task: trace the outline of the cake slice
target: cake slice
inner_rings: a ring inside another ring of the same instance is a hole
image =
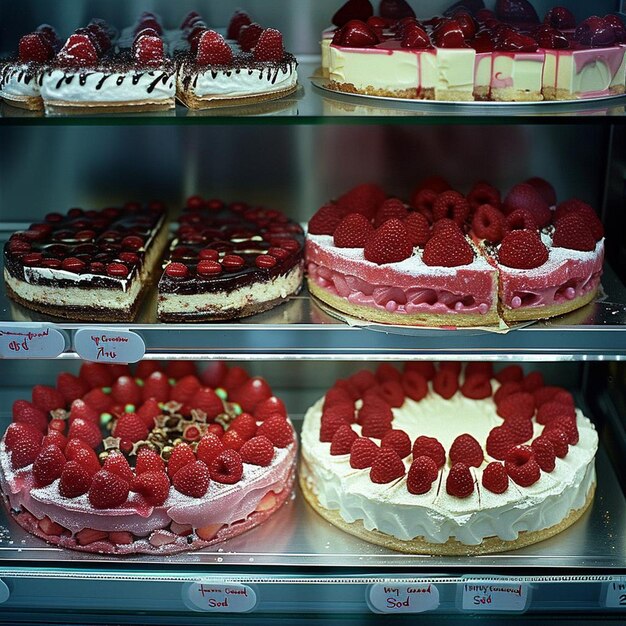
[[[123,208],[109,208],[99,211],[74,208],[65,215],[50,212],[41,223],[33,223],[29,229],[12,234],[4,248],[4,277],[9,297],[22,305],[48,315],[88,321],[113,321],[132,320],[148,285],[150,274],[158,262],[166,242],[165,209],[161,203],[153,203],[146,208],[134,203],[127,203]]]

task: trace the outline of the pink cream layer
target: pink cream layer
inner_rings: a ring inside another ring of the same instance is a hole
[[[346,299],[351,303],[400,314],[433,313],[487,314],[493,306],[494,295],[493,290],[495,270],[488,268],[475,269],[470,266],[455,268],[455,272],[444,272],[421,264],[424,270],[421,274],[418,268],[410,273],[397,269],[397,264],[378,265],[362,260],[347,258],[307,238],[308,275],[317,285],[335,295]]]

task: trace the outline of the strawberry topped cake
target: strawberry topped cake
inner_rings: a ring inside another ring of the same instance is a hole
[[[599,291],[604,257],[604,231],[596,212],[576,197],[557,204],[556,193],[548,182],[536,177],[513,187],[504,198],[499,190],[486,182],[477,182],[467,194],[452,189],[446,181],[436,176],[419,184],[408,202],[387,195],[378,185],[362,184],[319,209],[309,222],[306,243],[306,258],[309,290],[313,295],[343,313],[375,322],[408,325],[451,326],[486,326],[506,322],[546,318],[572,311],[592,301]]]
[[[0,443],[0,487],[13,518],[28,531],[60,547],[110,554],[168,554],[207,547],[233,537],[267,520],[291,496],[297,443],[284,405],[262,377],[251,377],[242,369],[215,362],[199,373],[192,362],[158,363],[144,360],[133,373],[127,366],[84,363],[78,376],[65,372],[58,376],[56,387],[35,385],[31,400],[20,399],[13,403],[13,419]]]
[[[563,7],[554,7],[548,11],[542,24],[536,11],[528,0],[497,0],[494,11],[486,9],[482,0],[456,3],[441,16],[418,20],[413,9],[405,0],[381,0],[377,16],[369,0],[348,0],[333,17],[333,26],[324,31],[322,38],[322,68],[331,89],[349,93],[398,98],[457,101],[534,101],[593,98],[624,93],[626,80],[626,28],[617,15],[592,16],[578,23],[571,12]]]
[[[377,544],[408,553],[452,555],[500,552],[530,545],[559,533],[579,519],[592,502],[595,489],[594,458],[599,440],[592,422],[576,407],[572,395],[565,389],[545,384],[541,372],[526,373],[516,364],[494,372],[490,363],[406,363],[402,371],[386,363],[373,372],[366,369],[338,382],[308,410],[303,424],[300,481],[305,497],[319,514],[345,531]]]

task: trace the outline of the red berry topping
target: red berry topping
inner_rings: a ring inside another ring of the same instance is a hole
[[[239,451],[242,461],[251,464],[261,466],[269,466],[273,460],[274,454],[274,446],[270,440],[263,436],[255,436],[245,442]]]
[[[468,466],[460,461],[451,467],[446,480],[446,491],[449,495],[461,498],[465,498],[471,495],[474,490],[474,480]]]
[[[200,65],[226,65],[232,62],[233,56],[231,48],[220,34],[211,30],[206,30],[200,35],[196,57],[196,62]]]
[[[35,481],[35,485],[39,487],[48,485],[61,476],[62,471],[65,464],[66,460],[59,446],[53,444],[45,447],[40,451],[33,464],[32,470]]]
[[[388,198],[380,205],[376,213],[374,221],[374,226],[377,228],[390,219],[394,219],[404,220],[408,214],[407,209],[402,201],[397,198]]]
[[[497,406],[497,414],[504,419],[515,418],[520,418],[529,420],[533,417],[535,410],[535,400],[533,395],[528,392],[516,392],[503,398]]]
[[[249,439],[254,436],[257,428],[256,421],[253,416],[248,413],[242,413],[234,419],[230,425],[229,430],[236,431],[244,441]]]
[[[108,275],[114,277],[124,278],[128,276],[129,270],[127,266],[121,263],[114,262],[107,265],[106,270]]]
[[[35,406],[45,413],[58,409],[65,408],[65,400],[62,394],[53,387],[42,385],[35,385],[32,390],[32,401]]]
[[[125,502],[129,493],[129,483],[117,475],[104,469],[97,472],[93,477],[92,481],[88,494],[89,500],[93,507],[99,509],[105,509],[117,507]]]
[[[544,403],[538,408],[537,413],[536,420],[538,424],[546,425],[558,418],[564,417],[575,418],[575,411],[573,407],[568,405],[563,404],[560,402],[549,401]]]
[[[224,407],[223,402],[219,396],[209,387],[200,387],[194,394],[189,401],[190,406],[193,408],[198,409],[206,413],[209,419],[213,419],[224,412]]]
[[[85,362],[81,366],[79,376],[82,379],[92,388],[99,387],[110,387],[114,381],[113,376],[109,367],[101,363]]]
[[[463,195],[455,191],[445,191],[437,197],[433,205],[433,217],[435,221],[445,218],[451,219],[461,228],[469,215],[470,208],[468,203]]]
[[[43,436],[41,432],[33,427],[26,424],[12,423],[7,429],[5,436],[5,444],[11,455],[11,466],[15,469],[25,467],[33,463],[41,449]]]
[[[549,225],[552,215],[548,205],[540,193],[531,184],[523,183],[515,186],[510,190],[503,202],[503,211],[507,215],[518,209],[526,209],[533,217],[539,229]]]
[[[209,470],[205,464],[200,461],[192,461],[177,471],[172,480],[174,488],[181,493],[190,497],[199,498],[205,495],[209,487],[210,479],[210,475]]]
[[[538,177],[534,177],[525,181],[525,183],[531,185],[541,196],[547,205],[551,207],[557,205],[557,198],[555,189],[549,182],[542,178]]]
[[[474,254],[470,245],[462,234],[453,232],[444,232],[434,230],[431,238],[426,244],[424,248],[423,260],[425,264],[431,266],[450,267],[454,267],[471,264],[474,259]]]
[[[465,35],[460,23],[458,21],[451,19],[443,19],[436,27],[433,32],[433,39],[437,47],[442,48],[462,48],[467,47],[465,40]]]
[[[241,268],[245,265],[245,261],[242,257],[238,255],[231,254],[225,256],[222,260],[222,264],[223,268],[229,271],[235,271]]]
[[[374,483],[381,484],[386,484],[405,475],[406,470],[401,458],[393,448],[381,448],[377,453],[372,464],[370,472],[370,478]]]
[[[275,257],[268,254],[263,254],[255,257],[255,264],[258,268],[263,269],[269,269],[273,267],[277,264],[277,260]]]
[[[428,394],[428,384],[426,378],[420,373],[413,371],[406,371],[403,376],[401,384],[405,395],[415,401],[420,401]]]
[[[380,39],[376,31],[365,23],[359,20],[353,19],[346,23],[343,27],[336,31],[332,44],[352,48],[360,48],[371,47],[379,43]]]
[[[275,415],[264,420],[257,430],[257,435],[263,435],[269,439],[277,448],[284,448],[288,446],[292,443],[294,436],[293,429],[287,420],[282,415]]]
[[[574,213],[565,216],[558,220],[553,239],[553,246],[557,248],[564,248],[582,251],[593,251],[596,246],[596,241],[584,218]]]
[[[539,372],[535,371],[528,374],[525,378],[522,383],[524,390],[532,393],[536,390],[544,386],[544,380],[543,375]]]
[[[353,469],[364,469],[371,466],[380,448],[370,439],[365,437],[359,437],[353,441],[350,451],[350,464]]]
[[[484,469],[482,477],[482,484],[484,488],[493,493],[499,494],[503,493],[508,489],[509,477],[503,464],[498,462],[491,462]]]
[[[272,396],[261,402],[255,407],[254,416],[257,421],[262,421],[273,415],[277,414],[286,417],[287,415],[287,410],[282,400],[274,396]]]
[[[531,269],[539,267],[545,263],[548,259],[548,251],[537,232],[529,230],[518,230],[509,233],[503,240],[498,253],[500,263],[508,267],[519,269]]]
[[[493,428],[488,435],[486,443],[486,450],[488,455],[493,458],[500,460],[504,460],[509,450],[513,447],[518,444],[518,439],[514,432],[505,423],[504,425]]]
[[[413,460],[408,472],[407,479],[407,488],[410,493],[417,495],[427,493],[431,488],[432,484],[436,479],[438,475],[439,469],[436,463],[428,456],[419,456]]]
[[[363,419],[362,424],[362,435],[366,437],[371,437],[380,439],[392,428],[391,424],[391,420],[386,420],[382,415],[373,415],[373,416]]]
[[[57,59],[60,64],[65,66],[84,67],[96,64],[98,61],[98,54],[94,45],[90,38],[85,34],[74,34],[70,36],[57,56]]]
[[[143,447],[138,452],[135,467],[135,471],[138,476],[146,472],[165,472],[165,464],[159,454],[149,448]]]
[[[450,459],[452,466],[460,462],[464,463],[468,466],[480,467],[484,459],[482,448],[475,438],[468,434],[463,434],[456,437],[450,448]]]
[[[476,211],[480,206],[487,205],[499,210],[501,203],[501,196],[499,190],[486,182],[477,182],[466,197],[472,211]]]
[[[66,402],[71,402],[77,398],[81,398],[90,390],[84,380],[68,372],[62,372],[57,378],[57,389],[63,396]]]
[[[552,430],[560,430],[566,434],[568,443],[570,445],[576,445],[580,439],[575,416],[563,415],[551,420],[544,428],[544,434]]]
[[[458,390],[459,386],[458,379],[458,375],[454,370],[446,368],[440,368],[433,380],[433,390],[445,399],[450,399]]]
[[[236,450],[227,449],[217,455],[211,463],[209,470],[211,479],[217,482],[227,484],[233,484],[241,480],[243,473],[243,466],[241,457]],[[176,476],[174,480],[176,483]]]
[[[321,207],[312,217],[308,224],[308,233],[316,235],[333,235],[335,230],[343,219],[345,213],[334,204],[328,204]]]
[[[482,374],[473,374],[467,375],[467,371],[463,385],[461,387],[461,392],[465,397],[476,400],[490,397],[492,393],[490,378]]]
[[[505,218],[506,226],[509,230],[531,230],[533,231],[537,229],[537,225],[534,216],[526,209],[516,209]]]
[[[372,224],[366,217],[359,213],[350,213],[339,223],[334,231],[334,245],[341,248],[357,248],[364,247],[368,239],[374,231]]]
[[[542,471],[549,473],[555,469],[555,462],[556,456],[554,446],[548,437],[542,434],[531,443],[531,448],[534,454],[536,460]]]
[[[240,30],[242,26],[251,24],[251,20],[248,14],[240,10],[236,10],[230,20],[227,31],[227,39],[233,40],[237,40],[239,35]]]
[[[383,399],[393,408],[398,408],[403,405],[405,398],[403,388],[400,382],[392,381],[385,381],[380,386],[379,392]]]
[[[418,25],[414,23],[408,25],[404,28],[401,43],[401,47],[411,49],[426,49],[431,47],[430,39],[427,33]]]
[[[171,389],[170,396],[171,400],[184,404],[188,404],[201,386],[198,378],[195,373],[186,375],[179,379]]]
[[[162,506],[165,502],[169,494],[170,484],[167,474],[161,470],[149,470],[138,475],[132,482],[132,491],[141,494],[149,505],[154,506]]]
[[[364,248],[364,253],[365,259],[379,265],[399,262],[411,256],[412,252],[412,246],[407,229],[401,221],[397,219],[391,219],[376,229],[367,242]]]
[[[523,487],[527,487],[535,483],[540,477],[540,467],[536,460],[531,447],[524,445],[517,445],[510,449],[505,458],[505,469],[512,480],[517,484]]]
[[[179,443],[174,448],[168,461],[167,468],[168,475],[172,480],[179,470],[183,467],[195,461],[196,457],[191,447],[185,443]]]
[[[434,364],[430,362],[421,362],[417,361],[415,362],[407,362],[404,367],[406,372],[416,372],[420,374],[428,381],[432,380],[434,377],[436,372]]]
[[[261,34],[254,48],[253,53],[255,60],[266,62],[278,62],[282,60],[284,56],[284,52],[282,35],[278,30],[271,28],[266,28]]]
[[[337,204],[343,215],[350,213],[359,213],[363,215],[368,219],[373,219],[378,208],[386,198],[386,195],[382,188],[377,185],[366,183],[357,186],[351,189],[337,200]]]
[[[46,430],[48,426],[48,419],[45,412],[40,409],[29,402],[24,400],[16,400],[13,404],[12,410],[13,422],[25,424],[33,427],[42,432]]]
[[[252,24],[244,25],[240,28],[239,33],[238,42],[243,52],[250,52],[256,45],[264,29],[258,23],[250,23]]]
[[[504,368],[498,372],[495,376],[496,380],[502,384],[509,382],[517,382],[522,383],[524,376],[524,372],[522,368],[518,365],[511,365]]]
[[[505,219],[503,214],[493,206],[488,204],[483,204],[477,208],[472,221],[472,228],[475,234],[478,238],[486,240],[493,243],[499,243],[502,239],[504,235]]]
[[[411,454],[411,442],[407,433],[402,430],[393,430],[393,429],[386,432],[381,441],[381,448],[392,448],[401,458],[405,458]]]
[[[125,413],[120,416],[115,425],[113,431],[113,436],[128,440],[134,443],[135,442],[145,439],[148,434],[148,428],[142,419],[136,413]]]
[[[549,429],[545,427],[542,436],[550,440],[553,446],[556,456],[563,459],[567,454],[569,448],[568,437],[566,433],[563,430],[556,428]]]
[[[35,32],[24,36],[20,39],[18,53],[20,62],[37,62],[42,63],[49,60],[53,57],[54,52],[51,44],[42,33]]]
[[[59,492],[62,497],[67,498],[75,498],[88,492],[92,482],[92,475],[81,465],[75,461],[68,460],[65,464],[61,473],[59,484]]]
[[[135,61],[140,64],[153,67],[162,63],[164,58],[164,53],[163,42],[160,37],[147,34],[141,34],[136,39],[133,46],[133,50]]]
[[[428,456],[434,461],[438,468],[443,467],[446,461],[446,456],[445,451],[441,443],[435,438],[424,436],[420,436],[414,441],[412,451],[414,459],[421,456]]]
[[[215,261],[207,260],[201,260],[197,266],[197,271],[200,276],[208,277],[218,275],[222,272],[222,266],[219,262]]]
[[[334,456],[337,455],[342,455],[350,453],[352,445],[358,438],[357,434],[352,429],[349,425],[345,424],[340,426],[333,436],[330,449],[330,454]]]
[[[381,0],[379,10],[381,17],[394,21],[401,20],[405,18],[415,18],[415,13],[406,0]]]
[[[359,20],[365,22],[373,15],[373,9],[369,0],[349,0],[339,8],[332,18],[332,24],[341,27],[351,20]]]
[[[189,271],[187,266],[182,263],[176,262],[172,262],[167,265],[165,270],[165,274],[170,277],[175,278],[184,278],[188,275]]]
[[[408,233],[410,242],[412,246],[418,246],[423,247],[430,237],[430,226],[428,220],[421,213],[415,212],[411,212],[403,221]]]
[[[81,439],[93,449],[97,448],[100,444],[102,440],[102,435],[97,425],[92,422],[79,418],[73,420],[70,426],[68,434],[68,439]]]

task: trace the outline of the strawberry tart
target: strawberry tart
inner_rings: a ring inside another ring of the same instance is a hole
[[[279,211],[250,206],[242,202],[227,204],[218,199],[206,200],[198,196],[191,196],[179,221],[179,226],[170,248],[168,260],[158,286],[159,295],[157,308],[159,319],[169,321],[223,320],[248,316],[273,308],[299,292],[302,283],[304,267],[304,238],[302,228]]]
[[[374,373],[366,369],[338,382],[308,410],[303,424],[300,481],[306,499],[322,516],[345,531],[382,546],[409,553],[453,555],[501,552],[530,545],[559,533],[579,519],[592,502],[596,481],[594,460],[599,438],[590,420],[576,407],[572,395],[563,388],[545,385],[540,372],[525,373],[517,364],[493,373],[491,364],[427,363],[406,363],[403,372],[386,363]]]
[[[244,369],[215,362],[199,374],[192,362],[173,362],[161,369],[157,362],[143,361],[132,374],[128,366],[109,366],[97,363],[83,363],[79,376],[61,372],[55,387],[35,385],[31,400],[17,400],[13,405],[13,419],[0,443],[0,483],[4,500],[14,519],[31,533],[61,547],[110,554],[168,554],[207,547],[233,537],[267,520],[291,496],[297,443],[282,400],[275,397],[266,381],[259,377],[250,378]]]
[[[28,230],[13,233],[4,247],[4,278],[8,295],[23,306],[51,315],[75,319],[104,321],[131,320],[135,315],[166,243],[165,208],[161,202],[154,202],[145,207],[130,201],[122,207],[96,211],[73,208],[67,214],[49,213],[42,222],[31,224]]]
[[[626,30],[620,18],[614,15],[589,17],[578,24],[570,11],[562,7],[555,7],[548,11],[542,24],[529,0],[497,0],[494,11],[486,9],[482,1],[457,3],[442,15],[419,21],[406,0],[381,0],[379,15],[375,15],[370,0],[349,0],[333,17],[333,26],[322,33],[322,68],[330,89],[354,94],[422,100],[528,102],[547,100],[581,99],[624,94],[626,79]]]
[[[389,196],[377,185],[362,184],[319,209],[309,222],[306,243],[306,258],[309,290],[314,296],[345,314],[372,321],[394,324],[463,327],[548,318],[570,312],[591,302],[598,295],[604,260],[604,231],[596,212],[588,205],[575,197],[557,204],[556,193],[548,182],[536,177],[514,186],[503,199],[500,191],[488,183],[478,181],[466,195],[452,189],[446,181],[436,176],[419,184],[408,202]]]

